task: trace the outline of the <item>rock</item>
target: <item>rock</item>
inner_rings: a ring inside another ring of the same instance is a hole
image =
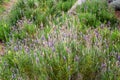
[[[109,4],[110,3],[114,1],[113,0],[107,0]]]
[[[114,1],[110,3],[110,7],[111,5],[114,9],[115,7],[115,10],[120,10],[120,0],[114,0]]]

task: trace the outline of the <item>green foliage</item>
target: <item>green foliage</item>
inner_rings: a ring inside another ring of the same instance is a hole
[[[31,35],[35,34],[36,30],[36,25],[27,23],[25,23],[24,26],[23,31],[29,34],[30,35]]]
[[[26,20],[24,21],[22,21],[24,22],[18,25],[15,26],[18,28],[12,31],[12,36],[16,39],[23,39],[27,37],[30,37],[31,35],[31,37],[35,35],[36,33],[37,28],[35,24],[31,22],[27,22]],[[22,25],[24,26],[21,26]],[[15,28],[15,27],[14,26],[14,28]]]
[[[118,30],[117,30],[111,33],[111,40],[117,42],[115,41],[120,41],[120,34]]]
[[[0,21],[0,40],[4,41],[8,41],[10,39],[8,39],[10,31],[10,26],[4,22],[2,21]]]
[[[0,15],[4,10],[3,5],[2,7],[0,4]]]
[[[68,0],[64,1],[59,1],[59,2],[56,7],[60,10],[63,11],[67,12],[72,6],[75,1],[76,0],[69,1],[71,0]]]
[[[39,72],[39,68],[41,67],[36,66],[36,64],[33,65],[34,61],[32,60],[35,60],[33,55],[29,56],[31,55],[21,53],[21,54],[14,53],[10,51],[9,51],[7,55],[4,56],[4,58],[2,58],[3,62],[1,65],[2,66],[6,66],[4,67],[0,67],[1,68],[4,68],[2,70],[0,69],[0,73],[1,71],[0,75],[0,79],[18,79],[20,77],[24,79],[28,78],[29,80],[37,78],[36,79],[40,78],[38,77],[40,76],[37,76]],[[16,76],[14,76],[14,71],[15,73]]]
[[[13,35],[15,39],[24,39],[26,36],[26,32],[24,31],[18,31],[20,32],[16,31],[11,33],[13,34],[11,35]]]
[[[82,43],[78,44],[75,42],[73,42],[73,41],[68,44],[60,43],[57,45],[53,47],[55,47],[55,51],[54,52],[49,48],[47,48],[41,47],[41,51],[37,50],[35,54],[33,51],[34,50],[29,50],[27,53],[23,47],[22,50],[17,51],[13,50],[8,50],[7,54],[4,55],[4,57],[1,57],[0,72],[0,79],[19,79],[21,76],[21,79],[26,79],[30,80],[37,79],[46,80],[44,79],[55,80],[61,80],[64,78],[65,80],[69,79],[73,80],[77,79],[82,80],[89,80],[87,79],[93,80],[97,79],[98,80],[105,79],[109,79],[109,78],[113,79],[115,75],[116,74],[112,74],[112,72],[119,70],[119,66],[117,69],[116,60],[116,55],[112,55],[117,51],[113,51],[114,47],[112,47],[112,50],[109,46],[107,50],[103,47],[106,46],[104,42],[105,39],[103,39],[102,46],[96,46],[95,42],[94,41],[91,47],[84,47],[86,46]],[[120,73],[118,72],[114,72],[119,75],[120,75]],[[95,35],[91,37],[96,39]],[[110,42],[114,41],[115,40],[111,39]],[[70,51],[69,51],[65,48],[69,48]],[[104,62],[107,65],[103,66]],[[102,39],[103,38],[105,34],[102,35]],[[100,30],[102,29],[98,29],[98,33]],[[108,69],[109,69],[110,66],[110,73]],[[102,47],[102,50],[100,50],[101,48]],[[119,80],[119,77],[117,77],[118,79]],[[115,32],[113,31],[112,31],[113,33]],[[85,45],[87,43],[86,41]],[[108,62],[110,61],[111,63]]]
[[[79,16],[80,21],[82,24],[82,25],[86,24],[84,25],[91,26],[96,26],[100,25],[100,24],[95,15],[90,13],[81,13]]]
[[[115,19],[111,9],[108,9],[106,2],[102,2],[97,0],[89,1],[82,5],[77,8],[77,15],[70,16],[66,14],[67,10],[74,4],[75,0],[31,0],[24,1],[26,0],[20,0],[17,5],[13,9],[9,15],[8,21],[0,21],[0,40],[6,41],[10,39],[10,41],[6,43],[5,53],[4,56],[0,56],[0,80],[57,80],[112,80],[120,80],[119,64],[120,60],[119,58],[120,48],[120,32],[117,28],[111,29],[110,26],[116,23],[116,19]],[[39,28],[44,26],[46,28]],[[92,26],[95,28],[88,28]],[[13,27],[9,27],[13,25]],[[111,22],[108,24],[106,23]],[[0,48],[1,50],[1,45]]]
[[[81,15],[81,13],[85,14],[83,13],[89,13],[95,16],[98,22],[99,25],[99,23],[103,23],[108,24],[106,23],[110,22],[112,27],[114,25],[117,23],[117,19],[115,18],[114,11],[113,10],[108,8],[107,2],[104,0],[100,1],[95,0],[91,1],[87,1],[83,4],[82,5],[82,6],[77,7],[77,10],[76,10],[79,15]],[[95,24],[97,23],[93,23],[94,26],[99,26]],[[91,23],[88,24],[91,25]],[[91,18],[93,17],[92,15]]]
[[[56,4],[56,1],[52,0],[45,0],[47,1],[41,0],[29,0],[26,2],[23,0],[21,0],[16,6],[16,8],[11,11],[11,18],[12,18],[11,21],[11,23],[14,23],[23,16],[27,18],[27,19],[31,19],[35,21],[34,22],[37,24],[35,25],[40,25],[41,23],[41,22],[45,24],[47,24],[48,20],[47,22],[47,17],[49,17],[51,15],[55,15],[60,14],[61,11],[65,11],[66,12],[70,9],[73,4],[74,4],[75,0],[70,1],[72,0],[63,1],[59,0]],[[14,15],[16,16],[12,16],[12,15]]]
[[[15,9],[14,7],[12,11],[11,9],[11,13],[7,15],[9,15],[9,18],[8,18],[11,25],[11,26],[16,24],[17,20],[21,19],[22,15],[23,15],[22,11],[19,7],[15,7]]]
[[[2,4],[4,0],[0,0],[0,4]]]
[[[0,6],[3,2],[7,2],[11,0],[0,0]]]

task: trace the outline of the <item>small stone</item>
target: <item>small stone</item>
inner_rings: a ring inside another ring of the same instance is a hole
[[[111,1],[110,6],[111,6],[116,10],[120,10],[120,0],[116,0],[112,2]]]

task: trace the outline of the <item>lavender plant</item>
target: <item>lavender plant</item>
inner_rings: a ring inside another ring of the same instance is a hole
[[[28,0],[28,2],[20,1],[18,11],[15,12],[16,16],[10,19],[12,19],[15,25],[11,27],[11,30],[9,40],[6,44],[4,54],[3,56],[0,56],[0,79],[3,80],[15,80],[64,80],[119,80],[120,78],[120,68],[119,70],[120,62],[120,32],[118,28],[111,29],[110,22],[106,24],[100,22],[100,23],[96,21],[98,17],[93,14],[95,13],[90,13],[88,12],[84,14],[84,12],[79,14],[83,14],[82,17],[75,16],[77,15],[70,16],[65,13],[60,11],[61,15],[56,17],[51,15],[47,16],[43,15],[46,19],[44,19],[48,21],[45,27],[41,21],[41,16],[40,18],[38,14],[38,19],[34,18],[34,15],[37,13],[41,12],[41,6],[39,7],[39,1],[43,3],[47,3],[46,2],[45,0],[36,0],[38,2],[33,4],[34,0]],[[43,13],[44,12],[49,9],[47,5],[45,4],[45,9],[42,9]],[[94,22],[96,24],[95,25],[99,23],[95,28],[90,27],[90,26],[94,26]],[[87,18],[86,21],[82,21],[84,20],[84,16],[88,17]],[[31,12],[32,9],[35,14],[31,15],[32,11]],[[21,12],[24,7],[26,11]],[[40,23],[39,20],[36,24],[35,20],[38,21],[36,20],[40,19]],[[21,16],[16,18],[17,14]],[[36,13],[33,9],[35,9]],[[65,0],[63,0],[64,3]],[[27,12],[28,9],[28,14]],[[39,26],[37,25],[40,24]],[[30,9],[30,13],[29,12]]]

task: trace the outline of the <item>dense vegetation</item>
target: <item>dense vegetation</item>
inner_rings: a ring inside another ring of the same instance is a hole
[[[89,0],[82,5],[77,7],[76,11],[76,15],[68,15],[68,11],[75,2],[77,0],[23,0],[19,0],[8,15],[8,16],[1,20],[0,21],[0,40],[5,43],[5,54],[2,56],[0,56],[0,79],[3,80],[41,80],[98,80],[120,80],[120,44],[119,46],[120,40],[120,31],[118,28],[119,20],[115,17],[114,10],[110,8],[105,0],[99,0],[101,1],[95,0],[89,1]]]
[[[0,0],[0,14],[3,10],[3,9],[1,5],[3,2],[3,0]]]
[[[3,3],[3,0],[0,0],[0,4]]]

